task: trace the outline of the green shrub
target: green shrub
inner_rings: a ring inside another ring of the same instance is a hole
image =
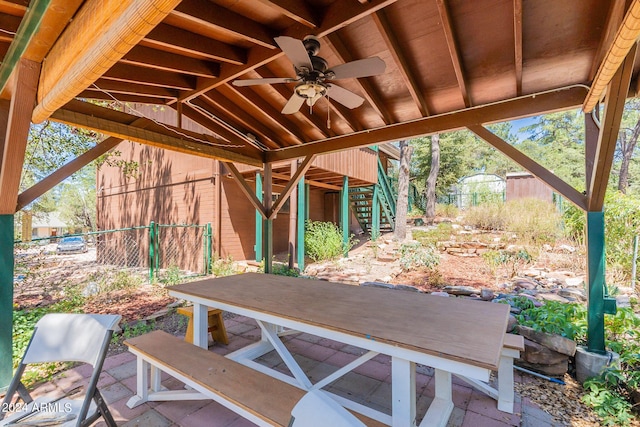
[[[491,250],[486,252],[481,255],[492,274],[496,274],[499,266],[507,269],[510,277],[516,276],[522,268],[534,261],[532,256],[526,249],[522,248],[517,250]]]
[[[99,286],[100,293],[104,293],[122,290],[129,291],[137,288],[145,281],[142,277],[134,275],[127,271],[118,270],[112,278],[105,278]]]
[[[424,246],[419,242],[408,242],[401,245],[399,250],[400,252],[400,257],[399,261],[402,268],[405,271],[417,268],[423,268],[432,269],[439,264],[439,255],[436,249],[432,246]]]
[[[547,333],[560,335],[569,339],[579,341],[583,340],[586,335],[586,311],[585,307],[579,304],[568,304],[555,301],[547,301],[540,307],[531,307],[522,311],[516,317],[520,325],[527,326],[539,331]]]
[[[344,253],[349,251],[356,243],[353,235],[350,236],[348,242],[344,244],[341,230],[334,224],[330,222],[310,221],[306,221],[304,242],[306,255],[315,261],[333,260],[342,257]]]
[[[503,213],[503,203],[491,203],[489,204],[484,204],[470,208],[464,213],[463,220],[465,225],[468,225],[478,229],[491,230],[504,230],[505,220]]]
[[[234,263],[231,255],[229,255],[225,258],[221,258],[215,253],[211,262],[211,266],[210,270],[212,275],[219,277],[227,276],[236,274],[237,270]]]

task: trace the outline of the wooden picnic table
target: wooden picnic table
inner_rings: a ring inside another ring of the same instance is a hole
[[[490,371],[498,368],[509,311],[509,306],[455,298],[447,298],[414,292],[348,285],[323,281],[264,274],[250,273],[181,284],[170,288],[170,295],[194,302],[194,344],[207,348],[207,307],[213,307],[254,318],[262,329],[262,340],[227,356],[307,390],[324,386],[378,354],[386,354],[392,357],[392,414],[389,416],[337,397],[343,405],[393,426],[415,426],[415,363],[435,367],[436,395],[420,426],[445,425],[453,408],[451,396],[451,373],[488,382]],[[362,357],[317,384],[312,385],[278,337],[286,330],[305,332],[349,344],[368,350]],[[273,371],[252,360],[274,349],[281,355],[294,377]]]

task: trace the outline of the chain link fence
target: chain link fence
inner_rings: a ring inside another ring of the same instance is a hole
[[[73,262],[80,268],[91,271],[95,274],[106,273],[124,269],[147,277],[149,282],[177,281],[182,277],[208,274],[211,267],[212,249],[212,233],[210,224],[200,225],[159,224],[153,222],[149,225],[63,236],[52,236],[25,241],[15,241],[16,280],[20,281],[29,275],[33,275],[32,270],[34,266],[48,263],[47,257],[63,256],[74,253]],[[68,252],[60,250],[66,237],[82,237],[86,245],[78,247],[70,247]]]

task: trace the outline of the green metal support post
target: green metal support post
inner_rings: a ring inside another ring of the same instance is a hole
[[[604,324],[605,304],[604,300],[605,274],[605,229],[604,212],[587,212],[587,227],[588,287],[588,318],[587,345],[588,351],[601,354],[606,354],[604,332]]]
[[[156,239],[156,229],[154,221],[151,221],[149,228],[149,283],[153,283],[154,273],[155,275],[156,255],[156,249],[155,245]]]
[[[306,188],[303,176],[298,183],[297,214],[297,261],[298,269],[302,272],[305,268],[305,247],[304,243],[306,214],[305,210],[306,206]]]
[[[4,325],[0,329],[0,392],[6,391],[12,377],[12,340],[13,310],[13,286],[14,264],[14,215],[0,215],[0,325]]]
[[[205,246],[206,244],[205,255],[205,274],[211,274],[212,261],[213,249],[213,239],[212,224],[207,222],[206,227],[206,239]]]
[[[349,180],[348,176],[343,176],[343,184],[341,192],[341,202],[340,206],[341,222],[343,241],[343,248],[344,252],[343,254],[345,258],[348,257],[349,228],[349,190],[348,186],[349,184]]]
[[[264,265],[264,272],[270,275],[273,271],[273,219],[267,218],[263,220],[263,243]],[[265,163],[263,168],[264,172],[264,180],[263,184],[264,194],[263,205],[269,217],[273,203],[272,198],[272,165],[269,163]]]
[[[255,244],[254,248],[255,252],[255,258],[256,262],[260,262],[263,258],[262,253],[262,249],[263,245],[262,236],[263,232],[262,227],[263,219],[261,213],[256,209],[255,224]],[[256,196],[260,202],[263,202],[262,175],[258,172],[256,176],[255,192]]]
[[[380,235],[380,211],[379,190],[378,185],[375,185],[373,189],[372,205],[371,224],[371,236],[372,240],[376,240]]]

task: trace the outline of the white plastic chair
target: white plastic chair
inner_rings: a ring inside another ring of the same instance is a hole
[[[102,416],[109,427],[117,426],[105,402],[97,388],[97,384],[112,335],[121,317],[117,315],[71,314],[46,314],[37,324],[29,344],[10,384],[0,410],[0,426],[53,425],[68,427],[87,427]],[[83,400],[74,400],[64,397],[52,400],[44,398],[33,399],[21,381],[21,377],[27,365],[37,363],[63,362],[66,361],[83,362],[94,366]],[[16,392],[22,400],[23,406],[11,403]],[[18,409],[9,417],[4,419],[9,408]]]
[[[306,393],[304,397],[293,407],[291,420],[288,427],[366,427],[366,425],[359,420],[352,414],[334,400],[321,391],[313,390]]]

